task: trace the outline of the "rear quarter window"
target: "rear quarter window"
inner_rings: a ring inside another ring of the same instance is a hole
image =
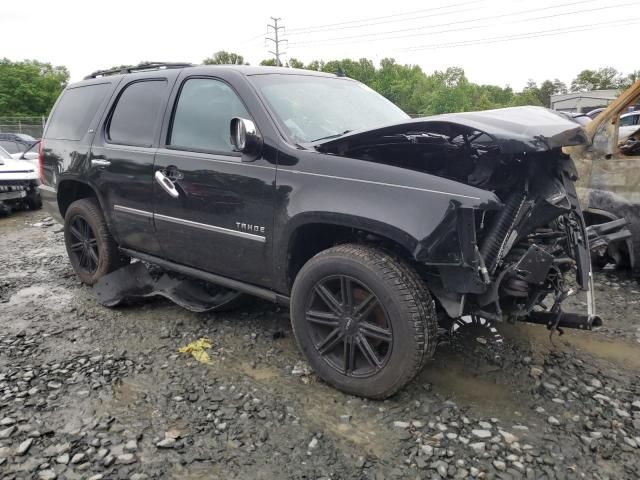
[[[103,83],[70,88],[65,91],[52,114],[46,133],[46,138],[65,140],[72,140],[76,141],[81,139],[87,131],[90,123],[96,113],[97,109],[108,93],[110,84]]]

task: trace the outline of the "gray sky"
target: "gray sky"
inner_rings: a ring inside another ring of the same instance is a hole
[[[640,28],[640,0],[539,0],[535,2],[519,0],[405,0],[401,2],[351,2],[332,0],[308,2],[284,0],[235,2],[182,0],[178,1],[112,0],[101,2],[66,0],[26,0],[11,2],[0,3],[0,30],[3,39],[0,55],[15,60],[29,58],[68,66],[74,81],[97,69],[149,60],[200,62],[218,50],[229,50],[242,54],[252,65],[270,56],[264,38],[270,16],[281,17],[289,43],[285,57],[295,57],[303,61],[368,57],[376,62],[385,57],[394,57],[399,63],[418,64],[427,72],[452,66],[463,67],[470,81],[522,88],[529,77],[539,82],[547,78],[557,78],[568,83],[581,69],[611,66],[625,73],[640,69],[640,63],[634,53]]]

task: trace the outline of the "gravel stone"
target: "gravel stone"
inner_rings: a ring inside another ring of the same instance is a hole
[[[33,443],[34,440],[32,438],[28,438],[19,445],[16,451],[17,455],[22,455],[26,454],[31,447]]]
[[[166,438],[156,443],[156,447],[163,449],[167,449],[174,448],[174,447],[176,443],[176,439],[172,438]]]
[[[118,455],[117,458],[117,463],[123,465],[128,465],[134,463],[136,460],[136,456],[130,453],[124,453],[126,454]]]

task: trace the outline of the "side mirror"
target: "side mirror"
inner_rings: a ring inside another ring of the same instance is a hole
[[[250,161],[255,159],[261,152],[263,141],[257,130],[254,123],[250,120],[238,117],[234,117],[230,123],[230,137],[235,150],[246,155],[246,158],[243,154],[243,161]]]

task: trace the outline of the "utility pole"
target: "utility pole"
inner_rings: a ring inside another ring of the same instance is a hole
[[[287,40],[280,38],[280,30],[284,30],[284,26],[279,26],[278,23],[281,19],[281,18],[270,17],[273,21],[273,25],[268,23],[267,28],[267,35],[269,32],[269,28],[273,29],[274,37],[266,37],[266,40],[273,42],[275,47],[275,51],[268,51],[275,56],[277,66],[283,66],[280,60],[280,56],[286,53],[280,50],[280,43],[288,42]]]

